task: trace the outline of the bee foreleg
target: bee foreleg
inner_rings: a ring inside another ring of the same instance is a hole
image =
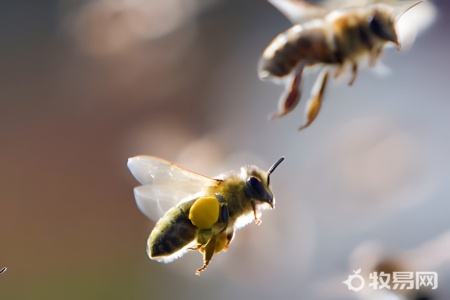
[[[307,103],[305,113],[306,111],[307,123],[298,129],[301,130],[309,126],[314,120],[317,116],[320,110],[322,101],[329,73],[329,69],[323,69],[319,75],[311,91],[311,97]]]
[[[356,78],[358,71],[358,64],[356,62],[352,62],[352,76],[349,82],[347,83],[351,86],[354,82]]]
[[[260,225],[262,221],[258,218],[257,213],[256,207],[254,202],[252,200],[251,204],[252,202],[252,206],[254,214],[254,220],[257,225]]]
[[[374,67],[377,62],[378,59],[382,53],[383,49],[383,47],[377,47],[370,53],[369,60],[369,65],[370,67]]]
[[[357,63],[353,61],[352,63],[351,61],[352,71],[352,76],[349,81],[348,84],[351,85],[353,84],[356,78],[358,71],[358,67]],[[334,75],[334,78],[338,78],[345,70],[345,64],[341,64]]]
[[[286,80],[289,80],[286,88],[286,92],[282,94],[279,100],[278,108],[278,112],[273,114],[270,118],[272,120],[276,118],[282,117],[294,109],[298,104],[301,97],[301,85],[303,69],[303,66],[300,66],[298,70],[294,75],[290,75]]]

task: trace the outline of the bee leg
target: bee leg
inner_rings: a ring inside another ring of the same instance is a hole
[[[338,78],[345,70],[345,64],[343,63],[339,65],[339,67],[334,75],[334,78]]]
[[[220,204],[219,220],[225,225],[223,230],[221,231],[225,230],[228,224],[229,212],[227,204],[224,198],[221,194],[217,193],[215,195]]]
[[[203,249],[204,251],[204,265],[195,272],[196,275],[200,275],[200,273],[206,269],[214,254],[215,250],[216,242],[216,238],[214,237],[205,245]]]
[[[212,229],[213,228],[208,228],[210,229],[199,229],[197,235],[197,242],[196,240],[197,245],[193,247],[189,248],[189,250],[197,250],[202,251],[202,250],[205,246],[214,236]]]
[[[306,111],[307,122],[298,129],[301,130],[309,126],[314,120],[317,116],[320,110],[323,96],[328,77],[329,73],[329,69],[323,69],[319,75],[311,91],[311,97],[307,103],[305,113]]]
[[[273,114],[270,118],[272,120],[281,117],[285,115],[294,109],[298,104],[301,97],[301,85],[303,69],[303,65],[302,65],[294,75],[290,75],[288,79],[287,79],[289,83],[286,87],[286,92],[283,93],[279,100],[278,105],[278,112]]]
[[[254,220],[257,225],[260,225],[262,221],[258,218],[257,213],[256,207],[254,202],[252,200],[251,204],[252,202],[252,206],[254,214]]]
[[[377,47],[379,48],[373,49],[375,50],[370,53],[369,61],[369,65],[370,67],[374,67],[378,59],[382,53],[383,49],[382,47]]]
[[[191,251],[196,251],[200,250],[202,246],[201,244],[197,244],[196,246],[188,248],[187,249]]]
[[[227,242],[223,249],[225,252],[228,249],[231,242],[234,236],[234,229],[232,232],[227,234]]]
[[[352,62],[352,76],[348,84],[351,86],[354,82],[356,78],[358,71],[358,64],[356,62]]]

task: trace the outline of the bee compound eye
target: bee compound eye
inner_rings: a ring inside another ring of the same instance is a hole
[[[375,16],[370,16],[367,18],[370,28],[370,30],[375,34],[379,36],[383,36],[383,27],[381,21]]]
[[[263,196],[265,193],[265,189],[263,185],[260,180],[255,177],[252,176],[247,179],[247,185],[255,192],[257,196]]]
[[[219,202],[216,197],[202,197],[197,199],[191,207],[189,213],[189,219],[191,220],[192,224],[201,229],[207,229],[212,227],[217,221],[219,217]]]

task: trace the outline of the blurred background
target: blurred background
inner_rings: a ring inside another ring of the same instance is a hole
[[[45,1],[1,1],[0,11],[0,266],[9,268],[0,277],[0,299],[306,299],[399,299],[390,294],[380,294],[368,287],[356,294],[341,283],[361,267],[364,276],[389,262],[394,271],[434,271],[439,273],[439,289],[424,292],[431,299],[450,299],[450,112],[448,71],[450,67],[449,4],[444,0],[434,2],[438,12],[434,23],[417,40],[409,51],[386,50],[381,60],[391,71],[385,76],[363,69],[351,88],[342,80],[331,80],[320,115],[308,129],[298,133],[297,128],[304,123],[303,104],[286,117],[269,122],[266,116],[275,111],[282,87],[258,80],[256,69],[261,52],[276,35],[291,25],[284,16],[264,0],[137,0]],[[277,202],[275,211],[264,211],[260,227],[252,224],[239,231],[229,250],[216,256],[209,267],[199,278],[193,272],[203,264],[200,253],[190,253],[168,265],[149,260],[145,251],[147,238],[154,224],[137,209],[131,191],[137,184],[126,166],[127,158],[141,154],[159,156],[211,177],[246,164],[256,164],[265,170],[283,154],[287,159],[270,177]],[[315,77],[305,79],[305,99]]]

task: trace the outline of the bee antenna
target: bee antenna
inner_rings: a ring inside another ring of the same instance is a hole
[[[278,161],[273,164],[270,168],[267,173],[268,173],[268,178],[270,175],[278,166],[278,165],[286,158],[282,156],[282,157],[278,159]]]
[[[395,22],[393,23],[397,23],[397,21],[407,12],[414,7],[423,2],[424,1],[419,1],[415,3],[399,14],[395,17]]]

